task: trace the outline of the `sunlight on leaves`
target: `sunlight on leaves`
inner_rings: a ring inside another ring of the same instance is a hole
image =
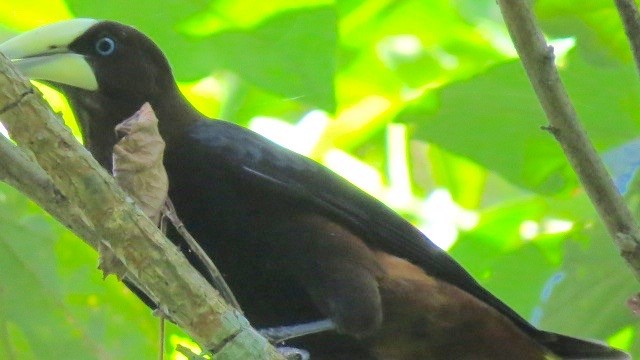
[[[25,31],[46,24],[71,18],[72,16],[63,0],[36,0],[22,1],[0,0],[0,24],[15,31]]]
[[[224,0],[211,3],[208,10],[197,14],[180,24],[178,29],[192,35],[203,36],[216,32],[233,29],[253,27],[266,18],[280,12],[292,9],[318,6],[329,5],[333,3],[328,0],[304,0],[300,1],[284,0],[279,0],[264,2],[257,2],[249,0]]]
[[[43,84],[34,81],[34,84],[38,90],[42,92],[43,97],[50,105],[54,112],[58,113],[65,121],[65,123],[71,130],[74,136],[80,141],[82,141],[81,131],[80,130],[67,100],[57,91]]]
[[[623,328],[613,335],[607,339],[607,343],[615,347],[626,349],[630,348],[633,342],[636,337],[637,332],[637,328],[632,326],[628,326]]]
[[[170,359],[181,360],[188,360],[186,356],[176,350],[179,345],[187,348],[196,354],[200,354],[202,351],[198,344],[194,342],[189,338],[183,335],[172,334],[169,338],[169,345],[168,343]]]

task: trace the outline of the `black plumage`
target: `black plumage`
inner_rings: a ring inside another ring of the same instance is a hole
[[[605,346],[538,330],[478,284],[464,269],[413,226],[383,204],[316,162],[281,147],[253,132],[228,122],[209,119],[197,112],[180,93],[165,57],[153,42],[135,29],[115,22],[86,22],[67,43],[52,51],[50,47],[41,54],[20,54],[15,44],[4,48],[29,61],[47,61],[63,52],[80,55],[89,66],[96,81],[97,88],[38,73],[37,77],[50,82],[67,96],[79,121],[86,145],[104,167],[110,170],[115,125],[132,114],[145,102],[149,102],[157,114],[161,134],[166,142],[165,163],[170,183],[170,196],[187,228],[219,267],[253,325],[258,328],[288,325],[330,318],[337,324],[339,330],[291,340],[289,344],[310,350],[313,359],[462,359],[542,359],[551,353],[566,358],[625,358],[625,354]],[[187,248],[176,234],[169,235],[182,250]],[[187,251],[186,255],[197,268],[199,262]],[[30,66],[23,66],[28,76]]]

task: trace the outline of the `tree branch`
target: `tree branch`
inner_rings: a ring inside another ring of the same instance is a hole
[[[16,72],[8,60],[0,55],[0,119],[19,146],[14,146],[4,138],[0,142],[0,169],[6,180],[34,199],[55,217],[95,248],[107,247],[127,267],[127,276],[132,278],[150,298],[160,305],[165,313],[205,349],[215,349],[216,359],[283,359],[248,323],[238,312],[221,301],[217,293],[139,209],[133,206],[133,201],[115,184],[113,179],[76,140],[26,79]],[[27,149],[33,153],[35,161],[19,151],[18,147]],[[10,170],[14,165],[20,167],[26,173]],[[44,184],[44,190],[35,189]]]
[[[624,26],[626,35],[630,43],[637,70],[640,74],[640,14],[634,0],[615,0],[615,3]]]
[[[555,136],[595,207],[606,226],[610,235],[615,241],[625,259],[633,269],[637,277],[640,278],[640,231],[623,199],[615,187],[603,163],[597,154],[580,123],[575,110],[572,105],[555,66],[553,48],[547,44],[540,29],[535,22],[534,16],[526,0],[497,0],[510,34],[527,74],[551,126],[547,128]]]
[[[64,225],[82,238],[93,247],[97,249],[101,241],[91,224],[82,211],[63,194],[53,182],[51,178],[27,152],[12,144],[6,137],[0,136],[0,180],[7,183],[29,197]]]

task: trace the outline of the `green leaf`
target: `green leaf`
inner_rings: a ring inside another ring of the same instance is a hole
[[[333,83],[336,69],[335,51],[337,38],[336,15],[332,7],[320,7],[282,12],[268,19],[253,30],[247,31],[229,31],[212,36],[207,43],[208,53],[217,55],[220,66],[233,70],[245,79],[278,95],[290,98],[334,112],[336,107],[334,87]]]
[[[19,354],[32,354],[32,358],[69,359],[118,359],[135,357],[150,358],[155,357],[157,336],[156,323],[145,306],[112,277],[103,282],[100,271],[96,270],[97,260],[95,253],[66,230],[46,216],[35,206],[8,186],[0,182],[0,270],[3,280],[0,286],[0,358],[14,358]]]
[[[472,160],[497,172],[513,183],[543,194],[551,194],[575,188],[577,182],[561,150],[549,133],[540,130],[547,122],[520,64],[515,61],[499,65],[474,78],[447,86],[440,91],[441,106],[434,113],[431,98],[410,105],[399,115],[399,119],[418,127],[416,136]],[[573,54],[566,59],[566,66],[562,67],[561,76],[596,148],[602,150],[624,142],[640,131],[640,123],[635,104],[640,103],[640,89],[635,79],[635,71],[631,66],[619,67],[598,67],[586,62],[579,55]],[[616,119],[615,126],[611,125],[606,119]]]
[[[539,221],[544,215],[547,207],[540,198],[531,198],[490,208],[481,212],[478,225],[471,230],[461,233],[458,240],[450,250],[450,254],[466,268],[480,283],[526,318],[530,317],[539,301],[541,291],[547,278],[557,270],[558,266],[556,258],[553,254],[557,253],[557,239],[548,236],[539,236],[533,240],[525,241],[521,234],[521,227],[524,221]]]
[[[461,233],[458,240],[450,250],[451,255],[468,269],[474,276],[482,278],[490,275],[487,271],[497,256],[515,249],[522,245],[523,241],[520,230],[522,223],[527,220],[537,221],[545,214],[546,206],[540,198],[528,198],[491,207],[480,212],[480,217],[478,223],[473,229]]]
[[[628,64],[632,62],[632,57],[629,48],[629,43],[624,33],[618,12],[612,1],[602,0],[581,1],[573,0],[544,0],[536,2],[535,8],[541,25],[547,34],[553,37],[572,37],[576,39],[578,48],[582,55],[590,61],[598,63],[616,63],[621,61]]]
[[[461,155],[499,173],[512,182],[543,193],[553,193],[574,185],[575,181],[568,172],[566,161],[550,135],[539,130],[539,126],[544,125],[546,121],[519,63],[509,62],[493,68],[485,73],[466,81],[458,82],[444,88],[440,94],[440,105],[435,114],[430,110],[431,104],[427,98],[427,110],[422,110],[422,103],[418,102],[407,107],[399,116],[400,121],[407,122],[417,126],[416,137],[435,144],[454,153]]]
[[[590,338],[605,339],[617,332],[620,328],[637,323],[636,319],[625,305],[627,299],[637,292],[637,282],[616,252],[615,247],[600,223],[576,236],[581,242],[567,241],[563,264],[560,275],[561,282],[547,288],[548,300],[542,303],[541,310],[540,326],[550,330]]]
[[[142,28],[156,28],[154,33],[159,34],[167,34],[173,31],[173,26],[182,21],[185,21],[192,16],[207,11],[209,7],[209,1],[203,0],[196,0],[187,2],[172,0],[141,0],[133,2],[124,0],[100,1],[66,0],[66,3],[70,11],[77,17],[90,17],[98,19],[105,19],[138,25]]]
[[[485,188],[487,173],[485,169],[470,161],[468,159],[457,156],[434,146],[429,148],[428,153],[432,171],[432,175],[437,186],[441,186],[448,189],[454,201],[462,206],[470,209],[477,208],[480,204]]]
[[[539,305],[545,283],[557,270],[559,265],[548,256],[547,251],[553,251],[557,239],[547,239],[541,238],[525,244],[514,250],[498,256],[490,268],[491,276],[482,282],[484,286],[518,312],[525,318],[530,320],[535,319],[537,309]]]
[[[75,15],[81,17],[107,18],[135,26],[157,42],[171,62],[177,79],[181,81],[192,81],[209,75],[216,70],[227,69],[235,72],[245,80],[278,95],[286,97],[333,112],[336,108],[334,85],[337,30],[335,10],[330,6],[297,8],[292,10],[289,6],[247,29],[238,26],[234,29],[225,26],[225,31],[201,34],[195,33],[193,24],[188,22],[195,16],[204,16],[210,12],[208,2],[149,1],[123,2],[90,2],[71,0],[68,5]]]
[[[340,15],[340,76],[338,86],[338,97],[348,104],[364,96],[379,94],[394,99],[410,88],[417,88],[468,76],[504,57],[492,44],[488,37],[480,31],[478,26],[461,17],[458,9],[447,0],[422,1],[418,0],[401,1],[373,0],[367,2],[351,1],[340,1],[336,5]]]

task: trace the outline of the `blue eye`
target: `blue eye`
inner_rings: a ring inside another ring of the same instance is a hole
[[[103,56],[107,56],[111,55],[115,51],[116,47],[115,41],[112,38],[108,37],[103,37],[96,42],[95,47],[97,53]]]

